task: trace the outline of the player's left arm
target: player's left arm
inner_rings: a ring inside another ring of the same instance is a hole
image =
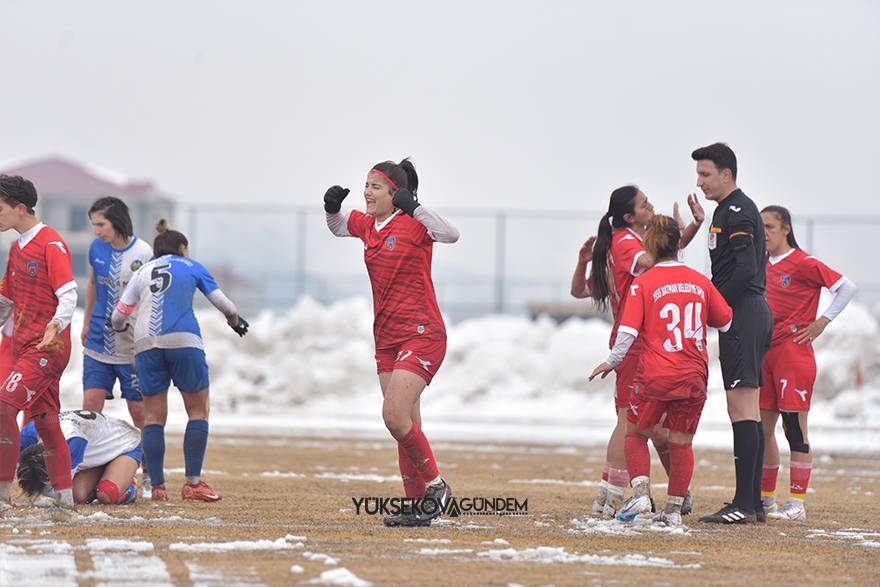
[[[711,282],[707,280],[703,287],[707,297],[707,324],[711,327],[717,328],[721,332],[727,332],[732,324],[733,313],[732,309],[721,294]]]
[[[810,343],[820,336],[829,323],[839,315],[854,297],[857,292],[857,288],[855,284],[814,257],[807,257],[803,262],[803,277],[818,287],[827,287],[834,296],[825,312],[812,323],[797,334],[793,341],[798,344]]]
[[[247,332],[249,324],[245,319],[240,316],[235,305],[220,289],[215,280],[208,270],[200,264],[195,264],[194,268],[196,281],[197,286],[211,303],[227,318],[228,325],[240,336],[244,336]]]
[[[112,313],[110,319],[111,327],[118,332],[124,331],[128,326],[126,322],[130,316],[134,313],[140,298],[144,286],[143,281],[147,275],[146,270],[149,266],[145,265],[134,274],[125,288],[122,295]]]
[[[41,350],[49,345],[57,334],[69,326],[76,308],[77,296],[77,284],[72,275],[71,257],[67,244],[60,240],[48,242],[46,248],[46,258],[48,279],[58,301],[55,313],[47,325],[41,342],[37,344],[36,349]]]
[[[423,206],[419,203],[416,195],[407,189],[401,188],[396,191],[393,197],[394,206],[413,218],[423,225],[431,239],[435,242],[451,244],[457,242],[460,237],[460,232],[451,223],[436,212]]]

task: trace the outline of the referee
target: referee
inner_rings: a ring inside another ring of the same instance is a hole
[[[765,239],[762,219],[756,204],[736,186],[737,164],[735,153],[726,144],[716,143],[693,151],[692,158],[696,161],[697,183],[708,199],[717,203],[710,228],[708,244],[711,258],[712,281],[733,310],[733,323],[728,333],[719,333],[720,359],[729,416],[733,427],[736,491],[732,502],[713,514],[699,518],[702,523],[741,524],[767,520],[761,498],[764,439],[759,410],[759,390],[764,356],[770,345],[772,334],[772,316],[765,297],[766,273]]]

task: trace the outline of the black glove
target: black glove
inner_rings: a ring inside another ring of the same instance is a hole
[[[127,321],[124,327],[120,330],[116,329],[113,325],[112,320],[112,315],[106,318],[106,324],[108,327],[116,332],[124,332],[129,329],[130,325]]]
[[[350,191],[349,189],[336,185],[334,185],[327,190],[324,196],[324,207],[326,212],[331,213],[338,213],[340,210],[342,201],[346,198]]]
[[[392,202],[395,207],[401,210],[412,217],[414,212],[420,205],[415,194],[404,188],[401,188],[395,192]]]
[[[241,338],[248,332],[249,324],[242,316],[238,316],[238,320],[236,324],[230,326]]]

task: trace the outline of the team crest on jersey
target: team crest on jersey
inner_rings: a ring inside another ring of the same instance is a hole
[[[27,268],[28,272],[31,277],[36,277],[37,275],[38,263],[35,261],[29,261],[27,264]]]
[[[394,249],[396,242],[397,238],[394,236],[390,236],[385,239],[385,248],[390,251]]]
[[[780,283],[781,287],[786,288],[790,287],[791,281],[791,275],[782,275],[780,278]]]
[[[133,272],[135,272],[139,270],[143,265],[142,261],[138,259],[137,259],[132,262],[130,267]]]

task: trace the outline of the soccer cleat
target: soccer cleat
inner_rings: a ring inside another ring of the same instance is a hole
[[[614,486],[609,485],[607,489],[607,497],[601,515],[604,518],[612,520],[623,505],[624,489]]]
[[[663,511],[652,517],[652,523],[655,525],[671,527],[677,527],[682,525],[682,514],[677,511],[667,512]]]
[[[151,495],[150,499],[153,501],[167,501],[169,500],[166,488],[164,484],[157,485],[151,485]]]
[[[149,474],[143,472],[142,476],[141,485],[143,487],[141,495],[143,499],[147,500],[151,499],[152,495],[152,489],[151,480]]]
[[[693,509],[694,499],[692,492],[689,488],[685,497],[681,507],[681,516],[685,516],[691,514]]]
[[[806,516],[805,507],[802,501],[795,499],[790,499],[785,505],[775,511],[767,513],[767,516],[771,519],[793,521],[806,521]]]
[[[761,523],[766,523],[767,519],[767,512],[762,502],[761,504],[756,505],[755,510],[756,522]]]
[[[432,520],[428,519],[424,520],[418,518],[413,512],[411,506],[407,505],[396,514],[393,514],[383,517],[383,524],[388,527],[421,527],[430,526]]]
[[[135,475],[131,482],[126,489],[123,495],[120,499],[118,503],[122,505],[128,505],[135,502],[137,498],[138,483]]]
[[[632,522],[637,516],[645,514],[651,515],[652,509],[651,499],[649,495],[645,494],[631,497],[622,507],[615,516],[617,520],[625,522]]]
[[[701,517],[699,521],[703,523],[734,524],[747,524],[756,522],[756,516],[754,512],[750,512],[739,507],[733,504],[727,504],[717,512],[713,514]]]
[[[607,497],[607,481],[601,481],[597,496],[593,501],[591,510],[592,516],[602,516]]]
[[[420,520],[429,522],[441,515],[452,497],[452,492],[450,487],[446,481],[441,478],[439,483],[427,486],[424,498],[421,500],[420,511],[415,513],[415,517]]]
[[[65,503],[58,498],[47,510],[51,520],[58,522],[66,522],[72,520],[78,516],[74,503]]]
[[[223,494],[214,490],[203,481],[199,481],[197,485],[184,484],[182,488],[182,500],[195,500],[209,502],[215,502],[220,500],[223,498]]]

